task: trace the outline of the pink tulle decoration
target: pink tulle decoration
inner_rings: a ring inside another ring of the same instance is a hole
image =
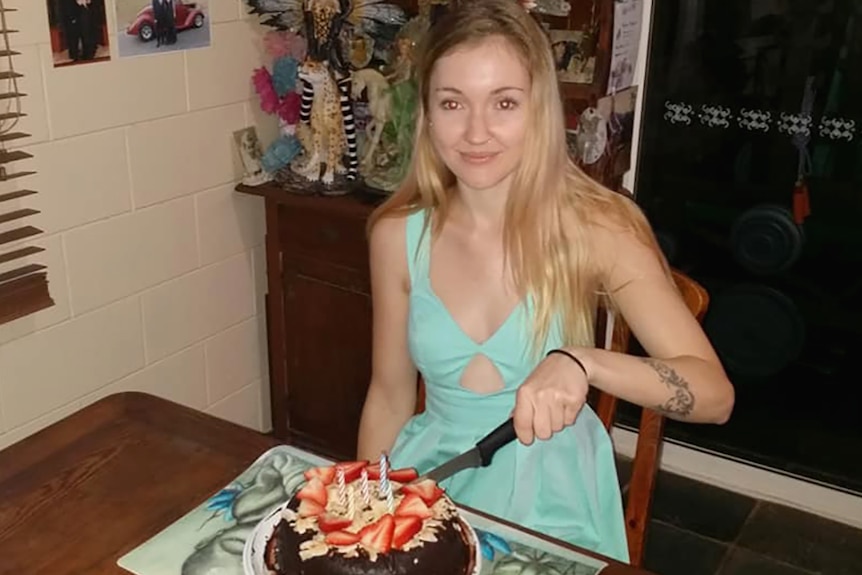
[[[279,99],[272,83],[272,78],[270,73],[266,68],[262,67],[254,70],[252,78],[255,89],[260,99],[260,104],[262,111],[271,114],[276,112],[279,107]]]
[[[290,91],[285,95],[280,104],[278,110],[279,117],[288,125],[294,125],[299,121],[301,101],[300,95],[294,91]]]
[[[264,47],[267,54],[274,60],[278,59],[285,56],[289,56],[300,62],[305,58],[307,47],[306,40],[301,36],[289,31],[275,31],[273,30],[266,33],[263,39]]]

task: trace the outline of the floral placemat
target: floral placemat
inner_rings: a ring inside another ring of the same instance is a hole
[[[309,467],[330,464],[327,460],[290,446],[278,446],[269,450],[227,486],[171,525],[118,560],[119,566],[137,575],[243,575],[242,554],[246,539],[261,519],[291,496],[305,480],[303,473]],[[607,565],[603,562],[523,533],[464,510],[464,516],[478,534],[483,555],[482,575],[508,574],[555,575],[595,575]]]

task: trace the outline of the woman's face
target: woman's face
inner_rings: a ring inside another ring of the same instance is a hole
[[[505,40],[495,38],[473,45],[456,49],[438,60],[433,68],[429,84],[428,120],[431,140],[438,154],[457,178],[462,189],[482,190],[497,187],[506,188],[522,157],[529,111],[530,75],[521,58]]]

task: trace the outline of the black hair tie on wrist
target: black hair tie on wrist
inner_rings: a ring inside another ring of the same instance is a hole
[[[563,349],[551,349],[546,355],[546,357],[556,353],[561,354],[566,356],[576,363],[582,370],[589,381],[589,375],[585,366],[576,356],[569,352]]]

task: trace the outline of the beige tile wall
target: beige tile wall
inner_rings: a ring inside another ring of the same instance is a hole
[[[0,192],[26,187],[40,191],[37,197],[22,201],[43,211],[31,221],[47,232],[37,242],[48,250],[37,259],[49,267],[50,288],[57,306],[0,327],[0,450],[97,399],[118,391],[138,390],[156,394],[256,429],[270,429],[263,296],[265,286],[262,201],[232,191],[240,173],[231,132],[254,123],[265,143],[272,137],[275,123],[257,110],[249,80],[252,69],[260,64],[261,28],[245,15],[244,0],[210,0],[213,44],[206,49],[119,60],[112,35],[112,61],[58,69],[52,68],[45,0],[5,0],[5,6],[19,10],[8,15],[9,26],[20,31],[14,38],[16,69],[25,75],[18,88],[29,95],[22,101],[27,116],[18,127],[33,136],[17,144],[36,156],[19,167],[38,170],[38,175],[3,185]],[[114,0],[108,0],[109,22],[114,23]]]

